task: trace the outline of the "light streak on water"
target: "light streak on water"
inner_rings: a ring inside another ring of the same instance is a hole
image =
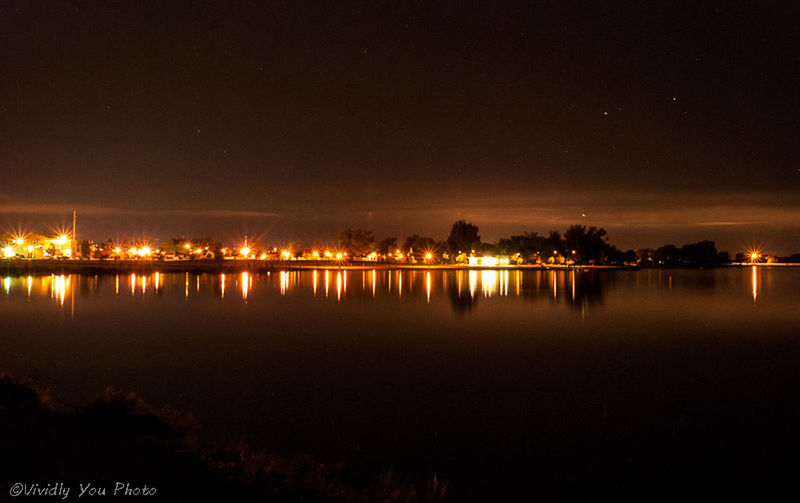
[[[427,302],[430,303],[431,293],[432,282],[431,281],[431,274],[428,270],[428,272],[426,272],[426,294]]]
[[[317,270],[315,268],[312,273],[313,294],[316,297],[317,292],[318,274]]]
[[[470,270],[468,273],[468,278],[470,295],[471,299],[475,297],[475,292],[477,288],[478,278],[478,271],[474,270]]]

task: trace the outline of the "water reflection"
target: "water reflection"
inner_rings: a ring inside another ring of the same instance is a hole
[[[419,300],[434,307],[445,300],[457,314],[474,312],[480,300],[500,302],[505,298],[565,306],[584,315],[587,308],[602,306],[611,291],[618,287],[618,281],[655,282],[663,292],[714,289],[720,280],[712,273],[685,271],[677,275],[669,271],[613,272],[587,271],[519,271],[497,270],[418,271],[380,270],[376,269],[356,271],[326,270],[280,271],[275,275],[244,272],[235,274],[195,274],[194,283],[197,299],[215,297],[219,300],[256,302],[269,295],[290,296],[308,295],[313,298],[346,302],[352,299],[370,299]],[[20,295],[33,300],[45,295],[62,307],[77,289],[80,296],[94,294],[119,296],[125,288],[125,278],[115,274],[112,281],[101,276],[49,275],[48,276],[3,277],[3,290],[6,296]],[[150,274],[129,273],[126,284],[132,298],[168,298],[183,293],[183,300],[190,301],[191,273],[168,273],[157,272]],[[752,303],[761,302],[762,275],[768,273],[757,267],[734,271],[739,280]],[[238,294],[231,300],[226,295],[231,279]],[[360,275],[361,281],[352,281],[353,274]]]
[[[248,294],[252,281],[248,272],[241,272],[241,285],[242,297],[246,302]]]
[[[473,311],[477,306],[479,299],[476,297],[469,291],[461,289],[461,279],[459,275],[456,280],[457,284],[457,288],[452,288],[448,290],[448,297],[451,303],[452,308],[455,313],[461,315],[467,314]]]

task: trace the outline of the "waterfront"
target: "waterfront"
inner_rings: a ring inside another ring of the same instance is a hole
[[[354,451],[413,480],[446,479],[456,497],[486,499],[492,494],[528,489],[625,491],[658,483],[666,493],[680,494],[695,483],[746,489],[788,480],[796,466],[800,343],[797,339],[800,269],[739,268],[710,270],[580,271],[448,271],[330,270],[224,274],[62,275],[4,277],[0,292],[0,370],[31,378],[64,402],[79,404],[109,385],[136,392],[148,402],[192,412],[209,438],[240,440],[281,453],[303,452],[334,460]]]

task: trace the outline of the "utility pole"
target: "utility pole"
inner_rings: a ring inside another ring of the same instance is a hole
[[[72,235],[71,252],[71,256],[76,259],[77,254],[76,231],[76,210],[73,210],[73,218]]]

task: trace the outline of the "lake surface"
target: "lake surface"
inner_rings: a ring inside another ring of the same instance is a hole
[[[757,491],[762,484],[797,480],[800,450],[800,269],[741,268],[713,270],[569,271],[313,271],[223,275],[164,274],[109,276],[2,277],[0,287],[0,371],[31,379],[50,390],[57,402],[81,404],[110,385],[134,392],[156,407],[166,404],[192,413],[209,439],[242,439],[254,446],[289,454],[300,452],[334,460],[353,452],[410,480],[447,479],[456,499],[486,500],[503,493],[546,490],[612,494],[639,486],[681,496],[694,484]]]

